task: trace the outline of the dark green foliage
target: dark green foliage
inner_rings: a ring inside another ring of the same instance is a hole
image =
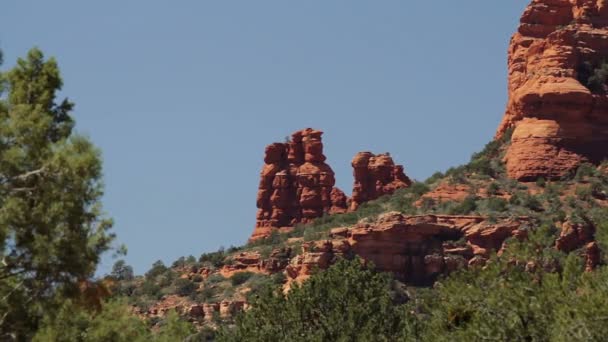
[[[128,266],[124,260],[117,260],[113,266],[110,276],[116,280],[121,281],[128,281],[133,280],[134,276],[133,268],[129,265]]]
[[[443,173],[439,172],[435,172],[433,175],[426,180],[425,179],[425,184],[433,184],[439,180],[443,179],[445,176]]]
[[[230,279],[233,286],[237,286],[243,284],[248,280],[250,279],[253,274],[252,272],[238,272],[233,275]]]
[[[533,195],[528,194],[530,193],[520,191],[515,193],[509,200],[510,204],[524,207],[533,211],[542,211],[543,207],[542,203],[539,199],[539,196]]]
[[[474,212],[477,208],[477,203],[478,197],[476,196],[468,196],[465,200],[457,204],[449,209],[449,214],[456,215],[462,215],[473,214]]]
[[[217,334],[215,330],[209,327],[205,326],[199,332],[188,337],[183,341],[186,342],[210,342],[215,341],[216,337]]]
[[[282,272],[278,272],[280,273],[276,273],[271,276],[272,282],[276,285],[281,285],[285,283],[286,279],[286,277],[284,273]]]
[[[227,279],[220,274],[214,274],[210,276],[209,276],[206,281],[207,284],[215,284],[223,281]]]
[[[508,203],[505,199],[497,197],[492,197],[487,199],[486,203],[487,209],[491,211],[492,212],[502,212],[506,211],[508,207]]]
[[[415,195],[419,197],[430,191],[430,187],[424,183],[418,182],[414,182],[408,190]]]
[[[104,342],[108,341],[117,342],[147,341],[151,337],[142,320],[130,314],[130,309],[123,301],[118,301],[106,303],[101,313],[90,313],[83,310],[68,300],[60,309],[56,315],[46,315],[41,327],[34,337],[33,342]]]
[[[601,94],[605,94],[608,90],[608,60],[603,60],[602,62],[596,65],[589,62],[584,62],[580,67],[578,71],[578,77],[579,81],[583,84],[590,90],[594,93]]]
[[[574,180],[579,181],[581,181],[588,177],[596,176],[597,174],[597,169],[594,165],[587,163],[583,163],[585,164],[582,164],[577,168]]]
[[[155,298],[160,299],[161,295],[161,287],[151,280],[147,280],[143,282],[143,283],[140,287],[141,294],[148,296],[151,298]]]
[[[151,269],[145,274],[146,278],[152,279],[167,272],[168,269],[160,259],[153,264]]]
[[[181,296],[188,296],[193,294],[197,288],[198,287],[195,283],[188,279],[178,278],[174,283],[175,289],[175,293]]]
[[[113,222],[104,217],[100,200],[103,194],[100,152],[84,137],[72,134],[73,120],[70,115],[73,105],[68,99],[58,100],[56,96],[63,86],[58,66],[53,58],[45,59],[40,49],[31,49],[25,59],[18,59],[16,67],[0,76],[0,261],[0,341],[12,336],[19,340],[28,339],[37,326],[42,315],[55,310],[64,300],[77,294],[77,282],[93,276],[101,254],[110,249],[114,235],[109,232]]]
[[[207,253],[202,254],[199,258],[199,262],[202,263],[207,263],[212,265],[217,268],[219,268],[225,265],[225,261],[227,253],[226,254],[225,248],[221,246],[219,250],[215,252]]]
[[[287,296],[269,286],[254,301],[251,309],[238,318],[234,329],[226,328],[221,331],[218,341],[364,341],[394,341],[401,333],[399,313],[390,296],[391,281],[388,276],[376,273],[362,266],[359,260],[350,261],[342,260],[327,270],[314,276],[301,286],[293,288]]]
[[[545,187],[546,183],[546,181],[543,177],[539,177],[536,181],[536,185],[540,187]]]
[[[500,190],[500,186],[497,182],[493,182],[488,185],[487,190],[488,195],[497,195]]]

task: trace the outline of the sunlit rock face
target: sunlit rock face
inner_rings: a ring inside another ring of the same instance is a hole
[[[391,194],[398,189],[409,187],[412,183],[410,179],[405,175],[403,166],[395,164],[389,153],[375,155],[370,152],[358,152],[352,160],[354,182],[350,207],[351,210],[356,210],[359,205],[365,202],[376,199],[384,195]]]
[[[293,282],[299,283],[309,278],[316,269],[325,269],[340,257],[358,256],[365,262],[372,262],[378,270],[392,273],[396,278],[409,284],[420,285],[428,285],[433,283],[439,275],[447,274],[455,270],[473,265],[483,264],[493,252],[501,252],[507,239],[512,236],[523,240],[526,236],[526,230],[521,228],[528,222],[528,218],[524,217],[493,220],[483,216],[431,215],[408,216],[397,212],[391,212],[380,215],[378,219],[372,222],[362,222],[350,227],[336,228],[331,231],[327,240],[309,242],[302,244],[302,253],[293,258],[285,269],[288,277],[287,290]]]
[[[250,239],[252,241],[270,236],[272,232],[291,228],[298,223],[306,223],[325,214],[330,214],[346,212],[347,208],[347,199],[342,191],[334,187],[335,183],[334,173],[331,167],[325,162],[326,158],[323,152],[322,131],[307,128],[292,134],[290,141],[283,143],[275,143],[267,146],[265,150],[264,165],[261,172],[257,201],[258,212],[255,229]]]
[[[512,143],[507,152],[505,160],[509,177],[523,181],[534,180],[540,177],[555,179],[566,175],[583,162],[597,162],[608,157],[608,98],[606,81],[594,78],[594,73],[608,57],[608,0],[534,0],[525,10],[518,30],[512,38],[508,54],[509,96],[506,112],[497,131],[497,138],[513,128]]]

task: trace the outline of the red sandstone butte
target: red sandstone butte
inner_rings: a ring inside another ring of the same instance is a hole
[[[322,131],[307,128],[292,134],[291,140],[285,143],[275,143],[266,147],[264,160],[257,197],[257,218],[255,228],[250,241],[270,236],[273,231],[277,231],[282,228],[291,227],[299,223],[306,223],[325,214],[329,214],[345,212],[347,208],[347,199],[343,192],[334,187],[335,183],[334,173],[330,166],[325,163],[326,158],[323,153]]]
[[[508,55],[509,97],[506,111],[495,137],[500,138],[508,129],[513,129],[512,141],[505,158],[508,176],[521,181],[530,181],[542,177],[550,179],[561,178],[584,161],[596,162],[608,156],[608,104],[607,85],[590,88],[587,80],[592,72],[608,55],[608,0],[534,0],[525,10],[517,33],[512,38]]]
[[[354,180],[350,210],[356,210],[359,205],[365,202],[376,199],[381,196],[392,193],[398,189],[408,187],[413,183],[404,173],[403,166],[395,164],[389,153],[375,155],[370,152],[360,152],[355,155],[352,161]]]

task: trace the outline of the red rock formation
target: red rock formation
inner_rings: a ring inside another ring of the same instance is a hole
[[[509,99],[505,115],[497,131],[497,137],[501,136],[510,128],[514,128],[511,144],[505,158],[509,177],[524,181],[533,180],[539,177],[554,179],[565,175],[584,161],[597,161],[608,156],[608,96],[605,89],[588,89],[587,80],[591,73],[608,54],[608,2],[604,0],[534,0],[522,16],[519,30],[512,38],[509,50]]]
[[[258,209],[256,225],[250,241],[267,237],[274,231],[284,227],[292,227],[298,223],[306,223],[325,214],[337,213],[346,211],[346,196],[338,189],[334,188],[335,180],[333,171],[329,165],[325,163],[326,158],[323,154],[323,145],[321,139],[323,132],[309,128],[293,133],[290,141],[286,143],[275,143],[266,147],[265,155],[257,199],[257,205]]]
[[[231,264],[223,266],[219,273],[224,277],[228,278],[232,277],[235,273],[242,272],[249,272],[267,274],[275,273],[283,270],[288,265],[291,254],[291,248],[287,247],[279,248],[273,250],[267,259],[262,259],[259,252],[243,252],[233,257]]]
[[[423,195],[415,204],[416,206],[421,207],[424,203],[426,198],[432,200],[432,203],[439,203],[453,201],[463,201],[468,197],[474,195],[472,188],[468,185],[464,184],[452,184],[445,182],[440,184],[435,188],[431,191]]]
[[[359,152],[353,159],[352,163],[354,180],[350,210],[354,210],[361,204],[387,194],[392,194],[396,189],[409,187],[412,182],[404,173],[402,165],[396,165],[388,153],[375,155],[369,152]]]
[[[485,217],[473,216],[430,215],[422,216],[405,216],[399,213],[391,212],[380,216],[375,223],[360,223],[351,228],[341,228],[333,229],[330,234],[331,240],[321,241],[303,246],[304,253],[294,258],[286,269],[288,277],[287,289],[293,281],[300,282],[308,278],[315,268],[324,269],[330,266],[336,256],[355,254],[365,260],[373,262],[379,270],[394,273],[397,278],[412,284],[429,284],[440,274],[447,273],[467,265],[481,264],[488,258],[491,251],[497,251],[503,248],[504,241],[509,237],[526,235],[518,228],[529,219],[524,217],[516,219],[505,219],[495,223],[488,222]],[[466,244],[458,245],[452,242],[462,237],[466,238]]]
[[[220,307],[219,303],[204,303],[203,305],[202,303],[202,308],[204,315],[204,320],[208,322],[212,322],[217,311],[218,313],[220,308]]]
[[[596,242],[589,242],[585,247],[585,272],[592,272],[600,263],[600,258],[601,252],[599,246]]]
[[[573,223],[569,221],[562,224],[562,229],[559,237],[556,241],[556,248],[561,251],[566,252],[570,252],[581,247],[594,240],[595,229],[590,222],[580,223]]]

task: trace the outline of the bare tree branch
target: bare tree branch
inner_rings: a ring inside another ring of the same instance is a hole
[[[30,177],[35,175],[39,175],[44,173],[46,171],[46,167],[42,167],[42,168],[36,170],[30,171],[25,173],[11,178],[11,181],[18,180],[22,181],[26,180]]]

